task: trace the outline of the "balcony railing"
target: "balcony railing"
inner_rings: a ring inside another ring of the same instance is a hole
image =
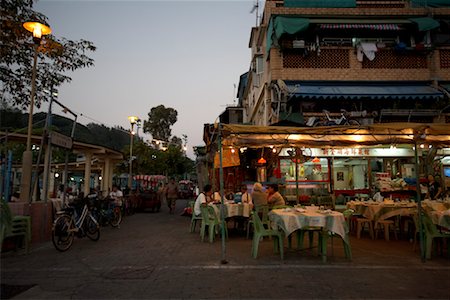
[[[286,49],[282,50],[283,58],[283,68],[339,68],[346,69],[350,68],[350,61],[351,57],[356,55],[354,48],[348,47],[337,48],[339,47],[325,48],[323,46],[318,54],[317,50],[311,53],[301,49]],[[375,58],[371,61],[365,58],[362,60],[362,69],[428,69],[428,64],[426,52],[418,51],[397,52],[393,49],[381,49],[375,53]],[[441,68],[450,68],[450,50],[440,50]]]

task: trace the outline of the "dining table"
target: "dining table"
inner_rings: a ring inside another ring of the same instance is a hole
[[[274,209],[270,211],[268,215],[273,228],[278,228],[282,230],[287,237],[297,230],[305,230],[311,228],[320,228],[320,235],[319,246],[323,262],[326,262],[327,258],[327,243],[329,236],[337,235],[341,237],[344,243],[345,256],[349,259],[351,259],[351,250],[347,224],[344,215],[340,212],[328,210],[321,210],[317,207],[313,209],[291,208]]]
[[[427,200],[422,201],[422,205],[425,211],[430,217],[433,223],[434,224],[444,228],[450,231],[450,201],[446,200],[445,201],[437,200],[431,200],[427,199]]]
[[[370,220],[374,222],[385,220],[392,217],[397,216],[407,216],[414,215],[417,211],[417,204],[414,202],[405,201],[397,202],[390,201],[382,202],[370,200],[366,201],[354,201],[356,200],[347,202],[347,208],[354,210],[354,214],[361,215]]]
[[[229,203],[224,203],[224,216],[225,218],[238,217],[242,217],[249,218],[251,214],[253,208],[252,204],[245,203],[241,203],[227,202]],[[217,216],[220,216],[220,210],[221,205],[219,204],[211,204],[215,211]]]

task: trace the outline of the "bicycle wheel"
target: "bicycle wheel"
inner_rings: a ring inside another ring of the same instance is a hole
[[[100,237],[100,231],[99,224],[97,223],[92,215],[88,214],[84,222],[84,227],[85,233],[88,238],[93,241],[98,241]]]
[[[360,126],[360,123],[356,120],[348,120],[348,124],[351,125]]]
[[[53,244],[57,250],[63,252],[69,249],[73,243],[74,237],[74,223],[71,216],[67,215],[60,215],[54,222],[52,229],[52,240]]]
[[[112,212],[111,218],[110,222],[111,226],[116,227],[118,227],[120,224],[122,220],[122,213],[120,207],[115,207]]]

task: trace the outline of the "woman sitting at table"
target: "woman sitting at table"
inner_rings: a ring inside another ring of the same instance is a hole
[[[269,208],[280,205],[285,205],[285,201],[281,194],[278,191],[278,185],[276,184],[270,184],[268,188],[268,202]]]
[[[194,212],[195,216],[200,216],[201,214],[201,208],[199,208],[203,205],[207,205],[212,194],[212,187],[210,184],[206,184],[204,187],[203,192],[199,194],[197,198],[196,199],[194,206]]]
[[[263,190],[263,186],[259,182],[255,182],[255,183],[253,186],[253,190],[251,195],[254,206],[267,205],[267,192],[266,194]]]
[[[434,176],[430,174],[429,176],[428,174],[428,198],[430,198],[432,200],[436,200],[440,198],[441,197],[442,189],[440,183],[436,181]]]
[[[247,185],[243,184],[241,186],[241,192],[242,194],[241,199],[241,203],[244,204],[252,204],[252,197],[249,192],[248,194],[247,187]]]

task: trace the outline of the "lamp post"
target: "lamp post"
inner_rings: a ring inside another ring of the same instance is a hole
[[[51,33],[51,28],[48,26],[38,22],[26,22],[22,25],[26,30],[33,33],[34,47],[34,53],[32,73],[30,102],[29,107],[27,138],[26,151],[24,151],[22,159],[22,174],[20,190],[20,196],[21,200],[25,200],[26,196],[31,203],[30,195],[32,164],[31,137],[32,132],[33,116],[34,101],[36,85],[36,72],[37,64],[38,48],[41,42],[42,35],[47,35]]]
[[[133,140],[134,132],[133,130],[135,125],[139,119],[138,117],[134,116],[129,116],[128,118],[130,122],[131,126],[130,135],[130,148],[129,167],[129,172],[128,185],[131,190],[132,188],[132,162],[133,146],[134,138]]]

